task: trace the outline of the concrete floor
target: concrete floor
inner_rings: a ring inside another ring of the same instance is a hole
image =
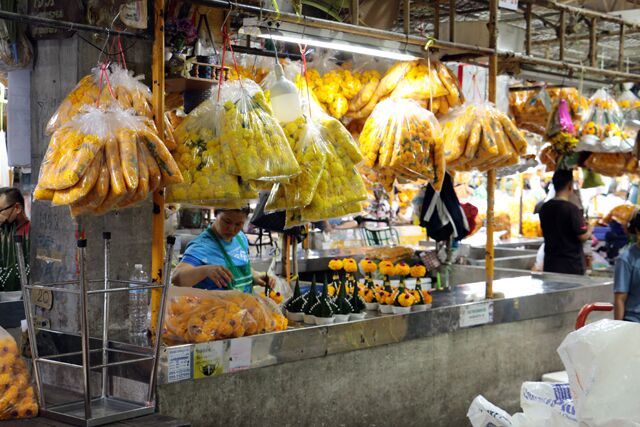
[[[511,414],[519,410],[519,395],[522,381],[539,380],[544,373],[564,369],[555,349],[573,328],[577,312],[524,321],[465,329],[449,334],[391,345],[209,378],[159,386],[159,413],[191,421],[194,426],[398,426],[469,426],[466,413],[473,398],[479,393]]]

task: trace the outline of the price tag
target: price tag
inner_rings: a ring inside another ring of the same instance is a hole
[[[189,346],[185,346],[183,347],[172,347],[167,349],[167,380],[169,383],[191,379],[192,371],[191,351]]]
[[[485,302],[461,306],[460,313],[459,327],[462,328],[486,324],[493,322],[493,302],[489,301],[490,302]]]
[[[40,307],[46,310],[51,310],[53,303],[53,295],[51,290],[39,289],[33,289],[31,294],[32,300],[35,305]]]
[[[518,0],[499,0],[499,7],[511,10],[513,10],[517,11],[518,7]]]
[[[50,322],[50,320],[36,315],[33,321],[36,328],[49,329],[51,329]]]
[[[213,342],[207,342],[198,344],[194,346],[193,378],[195,379],[204,378],[221,374],[224,372],[223,362],[224,360],[224,350],[222,341],[215,341]]]

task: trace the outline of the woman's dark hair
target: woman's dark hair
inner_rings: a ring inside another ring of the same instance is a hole
[[[628,228],[629,233],[636,234],[640,231],[640,210],[636,209],[629,223]]]
[[[214,210],[214,214],[216,217],[220,214],[226,212],[239,212],[250,216],[251,210],[249,206],[246,206],[241,208],[235,209],[223,208],[219,208]]]
[[[573,182],[573,174],[571,170],[556,170],[553,176],[552,181],[556,192],[562,191],[569,185]]]
[[[24,209],[25,205],[24,198],[21,192],[17,188],[9,187],[0,188],[0,196],[5,196],[9,205],[20,204]]]

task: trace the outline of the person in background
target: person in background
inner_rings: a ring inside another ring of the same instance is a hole
[[[0,290],[9,291],[20,291],[20,277],[18,264],[14,248],[16,236],[21,236],[26,240],[23,244],[27,274],[29,271],[29,244],[30,228],[31,224],[25,212],[25,202],[21,193],[18,189],[9,187],[0,188]]]
[[[586,266],[583,248],[583,243],[591,238],[591,233],[583,217],[580,209],[571,200],[575,199],[573,192],[573,175],[571,170],[558,170],[554,173],[552,182],[555,190],[555,197],[544,204],[540,210],[540,220],[545,244],[544,255],[544,271],[549,272],[582,275],[586,273]]]
[[[28,236],[30,232],[30,222],[25,212],[25,203],[24,198],[19,189],[9,187],[0,188],[0,233],[4,235],[10,233],[13,235]]]
[[[635,244],[632,245],[619,256],[615,264],[614,281],[614,318],[617,320],[623,320],[636,322],[640,322],[640,213],[636,212],[630,222],[628,229],[630,234],[635,234],[637,239]]]
[[[242,231],[247,221],[250,211],[249,207],[240,209],[216,209],[215,214],[215,222],[197,237],[187,245],[182,259],[173,272],[172,281],[174,285],[179,286],[213,290],[232,289],[251,294],[254,286],[266,286],[265,273],[253,271],[249,259],[248,241],[246,235]],[[268,277],[269,286],[275,287],[275,277]]]

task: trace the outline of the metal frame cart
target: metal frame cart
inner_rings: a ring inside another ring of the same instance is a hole
[[[103,234],[104,246],[104,279],[88,280],[86,269],[86,239],[77,241],[79,271],[77,280],[29,284],[26,271],[21,238],[17,237],[18,260],[33,364],[33,372],[38,390],[40,412],[43,416],[76,425],[90,427],[153,413],[155,409],[155,391],[160,339],[148,345],[121,343],[110,339],[110,294],[116,292],[130,292],[129,284],[137,285],[137,289],[162,289],[160,309],[155,324],[155,331],[160,331],[163,322],[170,271],[172,249],[176,238],[170,235],[166,240],[166,256],[164,262],[164,278],[163,283],[116,280],[109,277],[111,234],[107,232]],[[44,329],[36,323],[31,294],[34,290],[45,290],[75,294],[79,296],[81,350],[68,353],[40,356],[37,341],[39,331],[65,333],[59,330]],[[78,369],[82,371],[83,399],[62,404],[47,405],[42,375],[42,365],[48,365]],[[134,402],[114,396],[110,391],[111,380],[109,374],[110,368],[122,369],[124,365],[146,363],[152,363],[145,402]],[[101,296],[103,313],[102,332],[100,338],[90,337],[89,318],[89,297],[93,295]],[[91,385],[92,370],[100,372],[100,392],[93,392]]]

